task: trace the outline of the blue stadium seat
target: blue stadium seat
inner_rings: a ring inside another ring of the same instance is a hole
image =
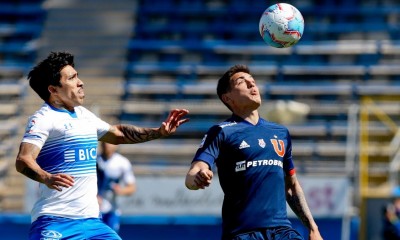
[[[127,87],[125,99],[133,99],[147,101],[163,101],[169,104],[178,102],[195,110],[194,118],[190,125],[182,128],[183,132],[180,137],[187,138],[200,136],[213,124],[221,120],[227,113],[217,109],[222,106],[215,94],[216,81],[227,68],[238,63],[249,65],[264,97],[269,103],[278,100],[293,100],[310,105],[310,111],[305,117],[305,123],[287,124],[292,131],[293,139],[299,143],[304,143],[304,155],[313,159],[343,159],[344,142],[347,135],[347,115],[351,105],[358,102],[361,96],[379,94],[384,91],[390,94],[400,94],[396,82],[400,81],[397,56],[400,52],[399,36],[400,32],[398,24],[395,20],[400,13],[399,4],[381,3],[377,6],[377,1],[340,0],[304,1],[296,1],[292,3],[300,10],[305,20],[304,35],[298,44],[293,47],[284,49],[273,48],[264,43],[258,31],[259,18],[268,5],[257,0],[243,1],[238,0],[220,1],[157,0],[156,2],[139,1],[137,22],[128,49],[128,62],[126,70]],[[150,113],[128,109],[123,112],[122,119],[134,122],[145,119],[156,122],[160,117],[154,109],[171,105],[158,105],[149,109]],[[201,104],[208,101],[214,101],[215,108]],[[190,104],[196,100],[204,112]],[[374,15],[372,23],[370,15]],[[207,116],[207,106],[210,110]]]

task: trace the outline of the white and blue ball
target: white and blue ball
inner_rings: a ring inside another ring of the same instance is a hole
[[[277,3],[267,8],[262,15],[259,22],[259,30],[262,37],[264,41],[268,44],[273,47],[280,48],[285,48],[290,47],[296,44],[301,38],[303,34],[304,30],[304,20],[302,15],[299,10],[295,7],[289,4],[285,3]]]

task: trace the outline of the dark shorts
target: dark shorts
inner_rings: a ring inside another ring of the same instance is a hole
[[[304,239],[299,232],[298,232],[294,229],[290,227],[277,227],[275,228],[266,228],[244,233],[241,233],[231,238],[221,238],[224,240],[304,240]]]
[[[50,216],[42,216],[32,223],[29,234],[29,240],[40,240],[44,239],[59,240],[63,239],[74,240],[106,240],[121,240],[117,233],[109,227],[103,222],[99,218],[77,219],[72,219],[60,217]]]

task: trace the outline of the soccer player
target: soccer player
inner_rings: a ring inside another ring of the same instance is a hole
[[[391,201],[384,206],[383,213],[383,222],[382,239],[385,240],[400,240],[400,188],[396,187],[395,189],[394,187],[392,194]]]
[[[102,215],[102,219],[104,222],[118,233],[120,228],[120,210],[117,201],[118,196],[128,196],[133,194],[136,190],[136,183],[131,162],[124,156],[117,152],[118,145],[114,145],[106,142],[100,142],[101,150],[101,154],[98,154],[97,159],[98,194],[98,198],[100,206],[100,211]]]
[[[101,221],[97,196],[96,158],[98,140],[115,144],[131,144],[144,142],[168,136],[174,133],[179,126],[189,120],[185,117],[189,111],[185,109],[172,109],[168,116],[159,128],[148,128],[131,125],[111,125],[100,119],[87,109],[82,106],[85,95],[84,90],[84,83],[79,79],[78,74],[74,67],[74,58],[72,54],[65,52],[51,52],[48,57],[36,65],[28,74],[28,79],[31,87],[44,101],[43,106],[28,119],[26,130],[22,139],[15,163],[17,171],[29,178],[39,182],[40,195],[33,207],[31,214],[32,223],[29,234],[29,240],[50,239],[68,239],[72,240],[93,239],[121,239],[116,232]]]
[[[256,240],[264,240],[303,239],[301,235],[293,228],[287,216],[286,201],[302,222],[309,230],[309,239],[318,240],[322,238],[310,211],[300,184],[296,177],[291,151],[292,147],[289,133],[286,127],[267,121],[259,116],[258,109],[261,104],[261,98],[255,79],[251,76],[249,68],[244,65],[234,65],[218,80],[217,93],[220,99],[232,112],[232,116],[223,122],[211,127],[204,137],[195,155],[190,168],[186,176],[185,184],[188,189],[194,190],[203,189],[211,184],[213,176],[212,167],[216,164],[221,187],[224,193],[224,199],[222,209],[222,240],[237,240],[241,239]]]

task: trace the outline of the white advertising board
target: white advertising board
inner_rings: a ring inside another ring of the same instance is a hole
[[[192,191],[185,188],[184,183],[184,176],[153,176],[149,177],[141,176],[137,176],[137,191],[133,196],[120,198],[121,210],[123,214],[142,215],[212,215],[219,216],[221,209],[223,198],[223,194],[216,175],[210,188],[203,190]],[[327,178],[317,177],[298,177],[301,183],[308,203],[314,217],[339,217],[344,215],[351,204],[350,193],[350,186],[347,178],[337,178],[331,177]],[[294,218],[294,214],[288,206],[288,215]]]

